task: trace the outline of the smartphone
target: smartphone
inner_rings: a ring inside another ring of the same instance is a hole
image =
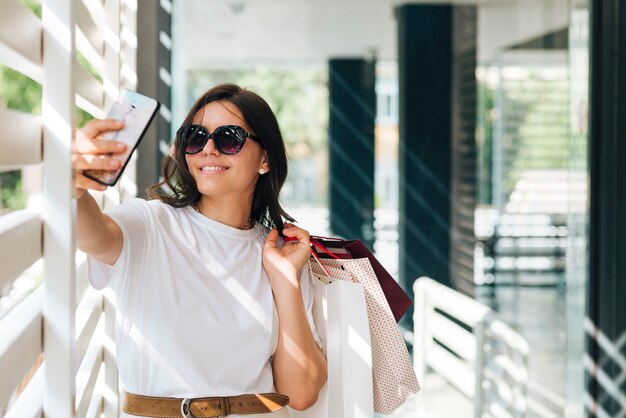
[[[114,186],[121,176],[129,161],[133,152],[137,147],[140,141],[154,117],[160,105],[158,101],[154,99],[129,90],[123,90],[119,99],[112,107],[108,114],[107,119],[123,120],[125,124],[123,130],[107,132],[102,136],[108,139],[126,143],[127,147],[125,153],[114,154],[114,158],[122,162],[120,170],[87,170],[83,171],[83,175],[104,185],[110,186]]]

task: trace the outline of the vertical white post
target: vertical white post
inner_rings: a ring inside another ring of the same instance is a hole
[[[75,207],[73,192],[73,176],[71,164],[71,145],[74,126],[75,94],[73,71],[75,59],[75,31],[74,0],[42,0],[44,74],[42,110],[44,129],[44,173],[43,180],[44,202],[44,253],[45,275],[44,330],[45,373],[44,416],[52,418],[70,418],[75,416],[75,398],[76,394],[75,312],[76,301],[75,270],[75,241],[74,237]]]
[[[426,326],[425,322],[426,314],[426,293],[425,286],[428,279],[424,278],[418,278],[414,283],[413,287],[415,299],[413,319],[414,329],[413,354],[413,359],[414,369],[419,382],[423,385],[426,374]]]
[[[475,354],[474,375],[475,379],[474,388],[474,418],[480,418],[482,414],[484,399],[483,382],[483,378],[485,350],[484,343],[485,345],[485,322],[487,317],[483,317],[475,326],[473,332],[475,338],[476,350]]]
[[[121,8],[119,0],[104,0],[104,6],[106,17],[106,27],[104,57],[105,65],[104,84],[105,96],[104,100],[105,110],[109,109],[118,98],[120,89],[120,75],[121,65],[120,61],[121,51],[121,30],[120,18]],[[104,418],[117,418],[120,414],[119,392],[115,340],[115,309],[112,299],[111,291],[106,290],[103,301],[105,328],[103,356],[105,377],[105,384],[103,400],[103,410]]]

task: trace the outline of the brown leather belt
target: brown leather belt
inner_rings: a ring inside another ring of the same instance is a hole
[[[124,407],[124,412],[133,415],[161,418],[210,418],[225,417],[232,414],[258,414],[274,412],[289,404],[289,396],[276,393],[250,394],[223,397],[181,398],[156,397],[137,395],[126,392]]]

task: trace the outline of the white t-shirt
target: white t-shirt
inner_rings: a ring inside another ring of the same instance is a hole
[[[178,397],[224,396],[275,391],[270,360],[278,344],[278,318],[268,277],[262,266],[262,250],[267,230],[258,223],[252,230],[240,230],[217,222],[198,213],[190,207],[174,208],[157,200],[132,199],[106,213],[121,227],[124,239],[121,254],[113,267],[89,258],[89,275],[91,284],[98,289],[108,286],[114,291],[117,310],[116,323],[116,348],[121,384],[126,391],[140,395]],[[305,308],[315,340],[321,345],[312,317],[313,299],[311,277],[306,267],[300,277]],[[263,414],[258,417],[289,417],[286,407],[273,414]]]

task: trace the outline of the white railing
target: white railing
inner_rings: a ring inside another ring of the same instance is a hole
[[[76,255],[74,239],[75,207],[72,183],[71,146],[76,108],[81,108],[96,117],[101,117],[116,98],[121,86],[136,90],[136,22],[137,0],[41,0],[42,18],[38,17],[19,0],[1,0],[0,5],[0,63],[29,77],[42,86],[41,116],[0,108],[0,172],[38,167],[43,170],[40,199],[30,199],[29,208],[0,216],[0,289],[11,288],[27,269],[42,264],[43,283],[8,312],[0,322],[0,417],[119,417],[118,380],[113,339],[114,308],[106,293],[96,292],[87,285],[85,256]],[[102,206],[118,203],[136,190],[133,179],[125,177],[120,188],[96,196]],[[76,60],[79,53],[90,65],[89,71]],[[131,166],[126,173],[135,172]]]
[[[462,294],[427,277],[420,277],[413,285],[415,299],[414,322],[414,366],[418,379],[423,382],[430,370],[446,380],[449,384],[474,402],[474,417],[503,417],[520,418],[525,416],[527,409],[528,374],[527,369],[529,347],[524,337],[497,318],[490,308]]]

